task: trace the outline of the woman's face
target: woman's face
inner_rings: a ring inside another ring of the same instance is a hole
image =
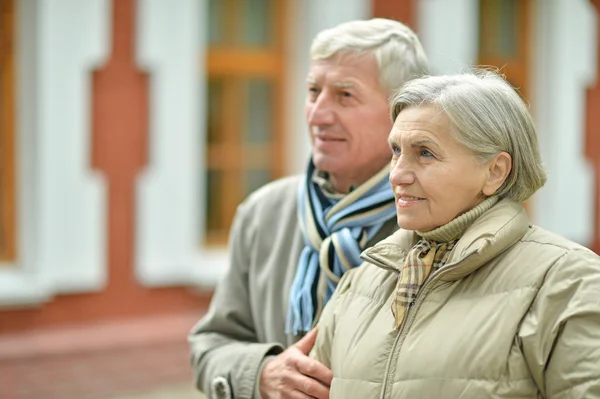
[[[389,144],[393,154],[390,167],[390,182],[395,195],[398,225],[404,229],[410,230],[429,231],[441,226],[478,205],[484,198],[482,192],[489,176],[489,163],[482,163],[466,148],[454,139],[451,133],[451,124],[446,114],[430,104],[404,109],[398,116],[389,135]]]

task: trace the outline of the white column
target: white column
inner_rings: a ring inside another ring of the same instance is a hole
[[[593,235],[593,171],[584,154],[585,130],[586,91],[596,80],[596,51],[597,25],[595,9],[588,0],[555,0],[536,2],[536,24],[532,78],[534,111],[542,154],[548,173],[548,182],[534,198],[533,215],[535,223],[577,242],[589,245]]]
[[[17,2],[18,30],[17,130],[15,135],[17,167],[17,260],[14,265],[0,268],[0,304],[9,306],[37,302],[48,298],[56,293],[81,292],[100,289],[106,281],[106,268],[105,185],[101,176],[91,169],[90,155],[91,151],[91,72],[108,58],[110,38],[110,2],[106,0],[90,0],[83,2],[76,0],[21,0]]]
[[[136,272],[141,282],[148,285],[165,285],[190,283],[197,270],[204,277],[224,267],[226,253],[215,262],[203,261],[202,235],[204,200],[204,175],[200,169],[204,162],[204,147],[206,132],[206,119],[204,91],[206,87],[203,57],[206,40],[203,40],[208,1],[184,0],[177,1],[145,0],[137,2],[138,12],[137,54],[138,64],[150,74],[150,101],[149,164],[139,179],[137,187]]]
[[[477,63],[479,30],[478,22],[479,0],[418,0],[417,5],[417,33],[425,50],[431,65],[431,74],[457,73],[461,72]]]

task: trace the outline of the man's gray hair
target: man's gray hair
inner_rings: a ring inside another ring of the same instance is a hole
[[[360,54],[371,52],[375,55],[379,71],[379,80],[383,88],[391,94],[401,87],[408,80],[428,73],[428,61],[422,46],[415,33],[405,25],[397,21],[380,18],[375,18],[368,20],[360,20],[343,23],[333,28],[325,30],[319,33],[314,40],[311,47],[311,57],[313,61],[329,59],[337,55],[346,54]]]
[[[424,105],[434,105],[447,115],[452,124],[454,137],[483,162],[487,161],[503,151],[512,156],[512,170],[504,183],[496,193],[502,198],[509,198],[521,202],[526,200],[545,184],[546,173],[542,164],[535,127],[527,106],[519,95],[501,75],[489,70],[476,69],[468,73],[455,75],[429,76],[410,81],[392,97],[390,108],[393,122],[401,111],[409,107]]]

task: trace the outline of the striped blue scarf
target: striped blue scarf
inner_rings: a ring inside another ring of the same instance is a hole
[[[296,274],[291,290],[286,329],[287,333],[296,335],[308,332],[319,317],[323,308],[333,293],[342,275],[348,270],[361,264],[360,255],[369,241],[381,228],[386,222],[395,216],[394,196],[388,181],[389,175],[387,167],[348,194],[338,200],[326,196],[313,180],[315,167],[311,159],[305,179],[300,185],[298,201],[298,217],[305,244],[298,263]]]

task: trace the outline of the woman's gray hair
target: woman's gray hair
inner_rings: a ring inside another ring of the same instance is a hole
[[[512,168],[509,175],[496,194],[503,198],[509,198],[521,202],[526,200],[545,184],[546,173],[542,164],[535,127],[528,108],[519,95],[501,75],[489,70],[476,69],[471,72],[457,75],[429,76],[410,81],[392,97],[390,106],[392,122],[405,108],[424,105],[434,105],[446,114],[452,123],[454,137],[483,162],[487,161],[503,151],[512,156]]]
[[[333,28],[325,30],[319,33],[314,40],[311,47],[311,57],[313,61],[329,59],[339,54],[355,54],[359,55],[370,51],[375,55],[379,71],[379,79],[382,86],[391,94],[401,87],[408,80],[428,73],[428,61],[420,42],[412,30],[400,22],[381,18],[366,20],[360,20],[343,23]]]

